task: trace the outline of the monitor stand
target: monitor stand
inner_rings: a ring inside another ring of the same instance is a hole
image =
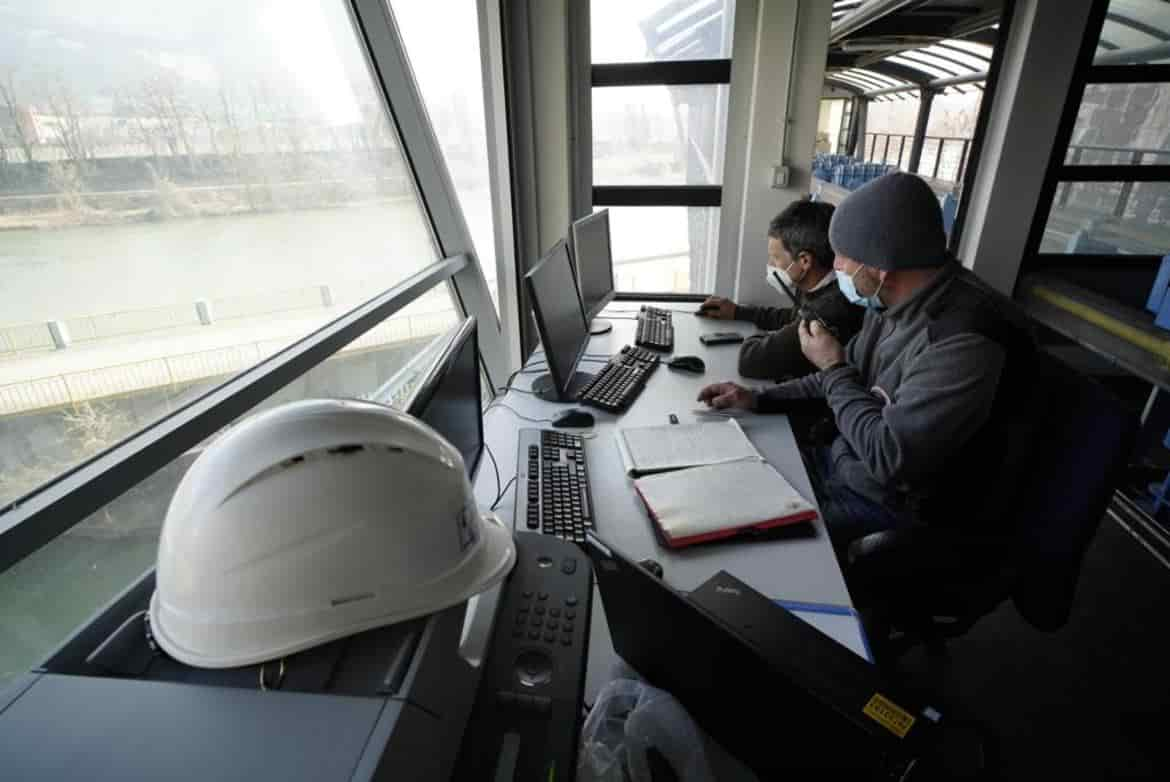
[[[611,331],[613,327],[612,322],[599,318],[595,318],[589,323],[590,335],[598,335],[607,333]]]
[[[581,372],[574,372],[564,398],[560,397],[557,393],[551,374],[546,373],[538,376],[533,382],[531,388],[533,394],[538,398],[546,401],[559,402],[567,402],[574,401],[580,392],[593,378],[593,374]]]

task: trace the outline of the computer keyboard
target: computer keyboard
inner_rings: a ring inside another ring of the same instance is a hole
[[[523,429],[519,434],[515,523],[515,530],[533,530],[575,542],[585,542],[585,531],[594,529],[592,501],[586,464],[584,439],[580,436],[553,430]]]
[[[672,351],[674,344],[674,332],[671,311],[643,305],[637,317],[637,331],[635,341],[637,345],[663,351]]]
[[[626,345],[609,361],[579,393],[578,402],[614,412],[621,411],[634,401],[641,392],[650,374],[658,367],[660,360],[658,355],[648,350]]]

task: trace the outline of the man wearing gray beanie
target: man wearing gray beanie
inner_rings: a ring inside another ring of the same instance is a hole
[[[995,494],[978,486],[977,476],[995,462],[1008,394],[997,394],[1009,362],[1014,387],[1017,367],[1033,345],[1025,322],[1008,300],[990,289],[948,255],[938,200],[924,180],[901,172],[881,176],[848,196],[833,214],[829,234],[836,257],[834,266],[843,294],[866,311],[862,330],[844,347],[815,321],[800,325],[801,349],[819,372],[763,390],[751,390],[730,382],[705,387],[698,398],[715,408],[737,407],[762,412],[797,412],[814,404],[831,416],[835,428],[828,446],[802,441],[825,522],[838,546],[864,534],[914,523],[991,524],[1004,515],[981,504],[981,494]]]

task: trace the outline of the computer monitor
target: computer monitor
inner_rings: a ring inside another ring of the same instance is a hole
[[[595,318],[614,297],[615,291],[608,210],[602,210],[573,222],[570,231],[577,278],[586,318],[590,323],[590,334],[601,334],[612,330],[612,323]]]
[[[566,243],[561,240],[524,276],[547,361],[549,372],[538,377],[532,385],[532,392],[540,398],[552,401],[568,401],[574,399],[582,387],[591,379],[591,375],[574,371],[588,344],[589,332]]]
[[[406,406],[407,412],[426,423],[450,442],[462,455],[469,477],[473,482],[484,448],[480,371],[476,322],[474,317],[468,317],[444,348],[440,356],[422,381]]]

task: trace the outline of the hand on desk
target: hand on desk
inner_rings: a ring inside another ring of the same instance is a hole
[[[733,382],[723,382],[710,385],[701,390],[698,397],[698,401],[705,402],[710,406],[717,409],[734,408],[749,410],[753,409],[755,405],[754,395],[752,391]]]
[[[715,296],[710,296],[700,306],[698,314],[704,317],[723,320],[733,320],[735,316],[736,304],[731,300],[723,297]]]

